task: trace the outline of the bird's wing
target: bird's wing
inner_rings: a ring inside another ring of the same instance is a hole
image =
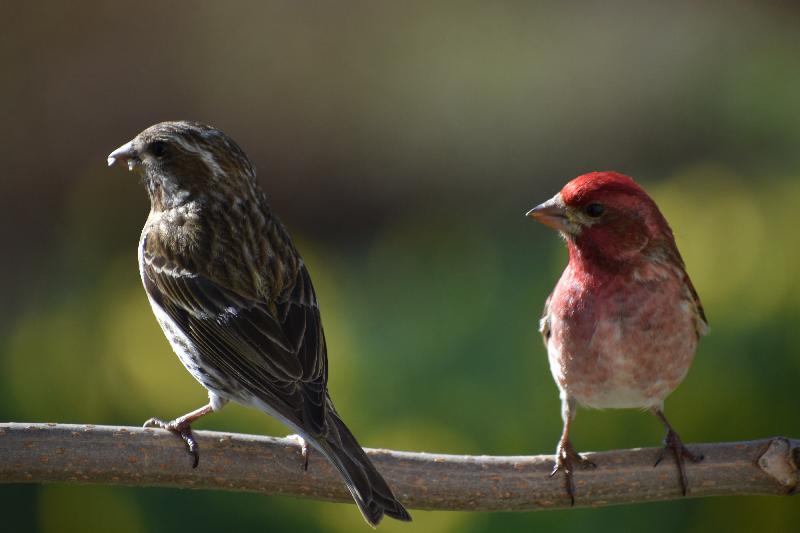
[[[550,302],[552,298],[552,292],[546,300],[542,316],[539,322],[539,330],[542,335],[543,341],[546,348],[551,334],[551,329],[549,308]]]
[[[142,258],[143,282],[149,295],[193,342],[200,352],[203,363],[221,375],[231,377],[234,392],[242,389],[263,401],[288,420],[296,423],[311,435],[319,435],[324,431],[327,407],[326,400],[327,366],[325,342],[315,296],[307,270],[302,264],[297,270],[295,282],[280,301],[271,306],[264,302],[249,298],[218,284],[204,276],[188,272],[161,256],[145,251]]]
[[[693,304],[695,311],[695,327],[698,338],[706,335],[709,331],[709,326],[702,303],[701,302],[698,294],[684,268],[683,271],[683,280],[684,286],[688,292],[687,296]]]
[[[703,306],[701,302],[698,294],[686,270],[685,264],[673,237],[667,241],[666,252],[666,256],[668,260],[668,264],[679,266],[676,273],[680,279],[684,288],[686,298],[694,306],[695,328],[698,338],[706,335],[709,331],[709,327]]]

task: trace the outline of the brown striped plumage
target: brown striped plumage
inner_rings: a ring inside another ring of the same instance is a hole
[[[233,140],[214,128],[194,122],[166,122],[149,127],[109,156],[109,165],[120,158],[139,171],[151,201],[151,211],[141,235],[139,257],[141,277],[153,311],[176,354],[190,373],[209,391],[209,405],[168,423],[152,418],[146,425],[163,427],[182,435],[197,465],[197,445],[191,433],[191,421],[220,408],[229,400],[259,409],[281,420],[328,458],[340,472],[367,522],[376,526],[384,514],[403,521],[411,519],[336,412],[327,391],[327,352],[316,298],[307,269],[280,221],[272,215],[249,158]]]

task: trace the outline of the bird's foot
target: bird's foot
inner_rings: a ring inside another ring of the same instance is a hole
[[[684,458],[696,464],[704,459],[703,455],[693,453],[684,446],[679,436],[674,430],[669,428],[664,439],[664,446],[661,450],[654,466],[658,466],[664,458],[668,451],[671,451],[675,459],[679,472],[679,479],[682,493],[685,497],[688,492],[688,484],[685,467],[685,463]]]
[[[301,456],[303,460],[303,470],[304,472],[308,470],[309,452],[308,446],[306,440],[301,436],[297,434],[292,434],[285,437],[290,440],[293,440],[300,446]]]
[[[570,441],[567,439],[559,442],[556,453],[556,458],[554,467],[549,477],[554,477],[559,471],[563,471],[565,476],[566,491],[572,506],[575,504],[575,487],[573,478],[574,466],[576,465],[583,469],[595,468],[596,464],[576,452],[572,446]]]
[[[186,444],[187,450],[191,457],[192,464],[192,468],[196,468],[199,463],[199,446],[193,434],[191,427],[190,422],[182,417],[169,422],[165,422],[157,418],[149,418],[142,426],[146,428],[161,428],[172,432],[178,435]]]

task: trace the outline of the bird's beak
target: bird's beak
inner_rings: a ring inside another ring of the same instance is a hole
[[[109,166],[111,166],[118,160],[126,162],[130,171],[140,162],[138,154],[133,147],[133,141],[131,141],[121,146],[109,154],[107,161]]]
[[[567,214],[567,210],[560,193],[549,200],[528,211],[525,215],[543,224],[563,232],[569,233],[572,225],[569,220]]]

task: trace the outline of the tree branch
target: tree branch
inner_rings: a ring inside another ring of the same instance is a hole
[[[288,439],[202,431],[197,432],[201,457],[199,468],[193,470],[181,440],[166,431],[128,427],[54,424],[0,423],[0,483],[37,483],[46,482],[171,487],[249,491],[335,501],[351,501],[339,476],[322,456],[312,449],[308,471],[304,473],[298,443]],[[568,507],[561,474],[549,479],[554,456],[472,456],[367,450],[379,471],[383,473],[400,500],[410,508],[449,510],[520,511]],[[691,497],[751,494],[784,495],[797,491],[800,440],[777,437],[753,441],[689,445],[691,450],[705,455],[702,463],[686,465]],[[585,454],[598,468],[576,472],[577,506],[598,506],[680,498],[677,470],[668,457],[656,468],[652,467],[660,450],[649,448]]]

